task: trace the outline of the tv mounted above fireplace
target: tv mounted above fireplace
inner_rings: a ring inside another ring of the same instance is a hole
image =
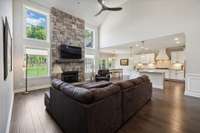
[[[81,59],[82,57],[82,51],[81,47],[70,46],[65,44],[62,44],[60,47],[60,58],[63,59]]]

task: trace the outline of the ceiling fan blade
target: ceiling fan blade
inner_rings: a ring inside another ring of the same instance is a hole
[[[117,7],[115,8],[108,8],[105,10],[116,11],[121,11],[123,9],[121,7]]]
[[[94,15],[97,16],[101,14],[104,10],[105,9],[101,9],[97,14]]]
[[[102,9],[94,16],[96,16],[100,15],[103,11],[107,10],[108,11],[119,11],[123,9],[120,7],[116,7],[110,8],[112,7],[106,7],[108,6],[104,5],[103,0],[98,0],[98,2],[102,7]]]
[[[103,0],[98,0],[98,2],[102,7],[106,5],[103,4]]]

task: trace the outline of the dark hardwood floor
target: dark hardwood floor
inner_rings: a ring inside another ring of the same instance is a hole
[[[184,96],[184,83],[169,82],[165,82],[165,89],[163,90],[153,89],[153,96],[152,101],[147,104],[147,105],[123,126],[117,133],[200,133],[200,99],[189,97]],[[43,90],[39,91],[33,92],[28,95],[19,94],[15,95],[13,114],[10,133],[62,133],[62,132],[45,110],[43,102],[44,98],[44,92],[47,90]]]

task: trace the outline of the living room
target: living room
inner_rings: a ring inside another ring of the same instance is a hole
[[[22,133],[26,132],[45,133],[60,133],[65,132],[80,133],[96,133],[100,132],[109,133],[115,132],[124,133],[137,132],[137,133],[160,132],[185,132],[198,133],[200,117],[198,116],[200,100],[200,91],[198,86],[200,85],[200,66],[198,55],[200,49],[198,44],[200,40],[198,36],[200,33],[199,26],[200,18],[198,14],[200,10],[200,2],[196,0],[175,0],[171,1],[159,0],[147,1],[149,0],[88,0],[84,1],[76,0],[45,0],[41,1],[31,0],[0,0],[0,13],[1,19],[0,26],[1,30],[0,35],[0,47],[1,51],[0,68],[0,133]]]

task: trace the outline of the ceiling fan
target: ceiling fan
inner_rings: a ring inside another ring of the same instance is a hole
[[[123,9],[120,7],[109,7],[104,4],[104,0],[98,0],[98,2],[102,7],[102,8],[95,16],[101,15],[100,14],[104,11],[120,11]]]

